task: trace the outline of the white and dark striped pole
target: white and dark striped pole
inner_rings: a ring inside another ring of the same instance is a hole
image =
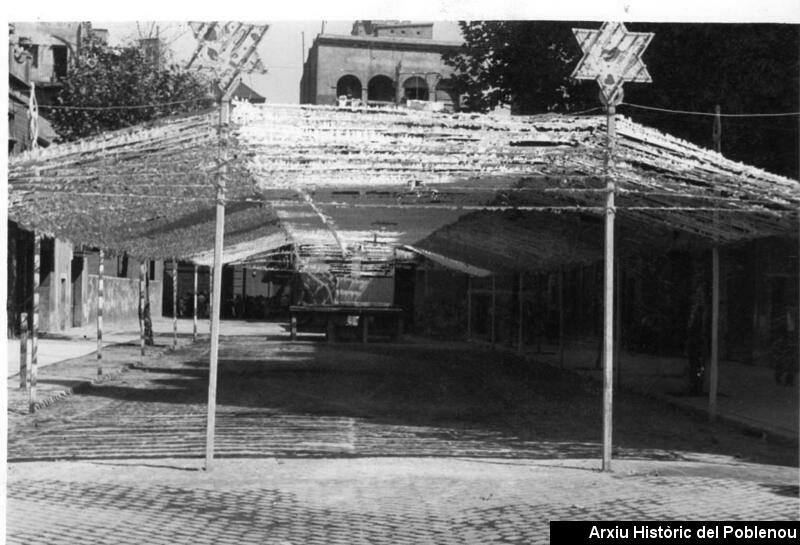
[[[34,251],[33,282],[33,325],[31,333],[31,356],[30,377],[29,400],[29,412],[34,413],[36,408],[37,396],[36,390],[37,386],[38,348],[39,306],[40,260],[41,242],[38,234],[34,232]]]
[[[178,267],[177,260],[173,257],[172,264],[172,277],[173,299],[172,303],[173,309],[173,343],[172,347],[174,351],[177,347],[177,334],[178,324],[177,320],[178,312],[177,298],[178,286]]]
[[[97,301],[96,317],[97,323],[97,375],[103,375],[103,356],[102,351],[103,329],[104,290],[104,261],[105,257],[104,252],[101,248],[99,251],[98,274]]]
[[[193,334],[192,338],[193,342],[196,342],[197,338],[198,311],[197,306],[198,300],[198,265],[195,263],[193,271]]]
[[[27,390],[28,386],[28,381],[27,377],[28,373],[28,312],[21,312],[20,317],[20,369],[19,373],[20,381],[19,390]]]
[[[140,263],[139,286],[139,310],[140,332],[140,341],[141,355],[145,357],[145,292],[146,288],[145,283],[146,273],[144,260]]]

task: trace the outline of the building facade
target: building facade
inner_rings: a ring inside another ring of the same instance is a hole
[[[389,21],[356,21],[350,36],[321,34],[316,37],[305,62],[300,87],[300,102],[304,104],[333,105],[342,97],[356,99],[371,105],[389,105],[417,101],[439,103],[443,109],[457,109],[457,100],[451,78],[454,70],[442,61],[442,54],[458,51],[460,44],[455,42],[433,40],[433,23],[416,23]]]
[[[24,152],[36,146],[47,147],[58,137],[45,116],[37,115],[38,132],[34,133],[31,121],[31,91],[35,90],[36,102],[40,105],[54,104],[81,34],[91,28],[82,23],[12,23],[9,29],[9,118],[8,151],[10,155]],[[76,247],[67,241],[49,237],[39,237],[39,330],[52,332],[89,324],[95,320],[98,285],[99,251],[95,248]],[[12,337],[18,336],[24,317],[28,328],[32,327],[33,286],[35,234],[12,220],[7,223],[7,334]],[[104,261],[104,317],[107,323],[127,321],[138,318],[140,262],[125,255],[112,255],[107,252]],[[146,285],[152,309],[161,309],[163,262],[149,261],[146,265],[148,272]],[[105,38],[105,30],[91,29],[95,33]]]

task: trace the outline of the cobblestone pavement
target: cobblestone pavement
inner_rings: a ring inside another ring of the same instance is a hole
[[[603,474],[591,469],[597,462],[576,460],[560,465],[546,462],[425,458],[415,459],[367,458],[347,460],[222,460],[211,473],[190,470],[200,465],[191,460],[131,461],[120,464],[78,462],[15,464],[10,470],[8,490],[8,542],[24,544],[55,543],[158,543],[347,544],[354,543],[435,544],[548,543],[548,520],[667,519],[798,520],[797,488],[789,484],[796,471],[743,464],[721,465],[692,462],[618,462],[613,474]]]
[[[403,347],[271,342],[250,338],[226,338],[221,346],[216,455],[221,458],[213,472],[199,472],[204,451],[207,380],[207,345],[200,344],[140,361],[132,370],[31,415],[9,412],[8,543],[545,543],[550,519],[799,519],[797,446],[770,443],[640,398],[620,396],[615,410],[615,473],[599,474],[599,398],[598,386],[548,368],[529,368],[490,353],[419,350]]]

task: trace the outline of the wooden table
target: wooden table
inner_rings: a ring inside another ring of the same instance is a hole
[[[327,339],[329,343],[335,342],[335,336],[336,324],[349,317],[356,317],[362,330],[362,342],[367,344],[369,333],[369,317],[386,316],[396,318],[396,329],[395,340],[400,339],[403,332],[403,311],[401,307],[387,306],[337,305],[294,305],[290,307],[291,325],[291,340],[297,340],[297,318],[302,315],[311,316],[327,323]]]

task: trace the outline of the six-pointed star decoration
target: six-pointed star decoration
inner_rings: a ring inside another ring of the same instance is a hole
[[[614,103],[620,99],[623,82],[652,82],[651,78],[641,56],[653,37],[653,33],[629,32],[622,22],[605,22],[599,30],[581,29],[572,29],[584,55],[572,74],[572,78],[597,80],[606,103]]]

